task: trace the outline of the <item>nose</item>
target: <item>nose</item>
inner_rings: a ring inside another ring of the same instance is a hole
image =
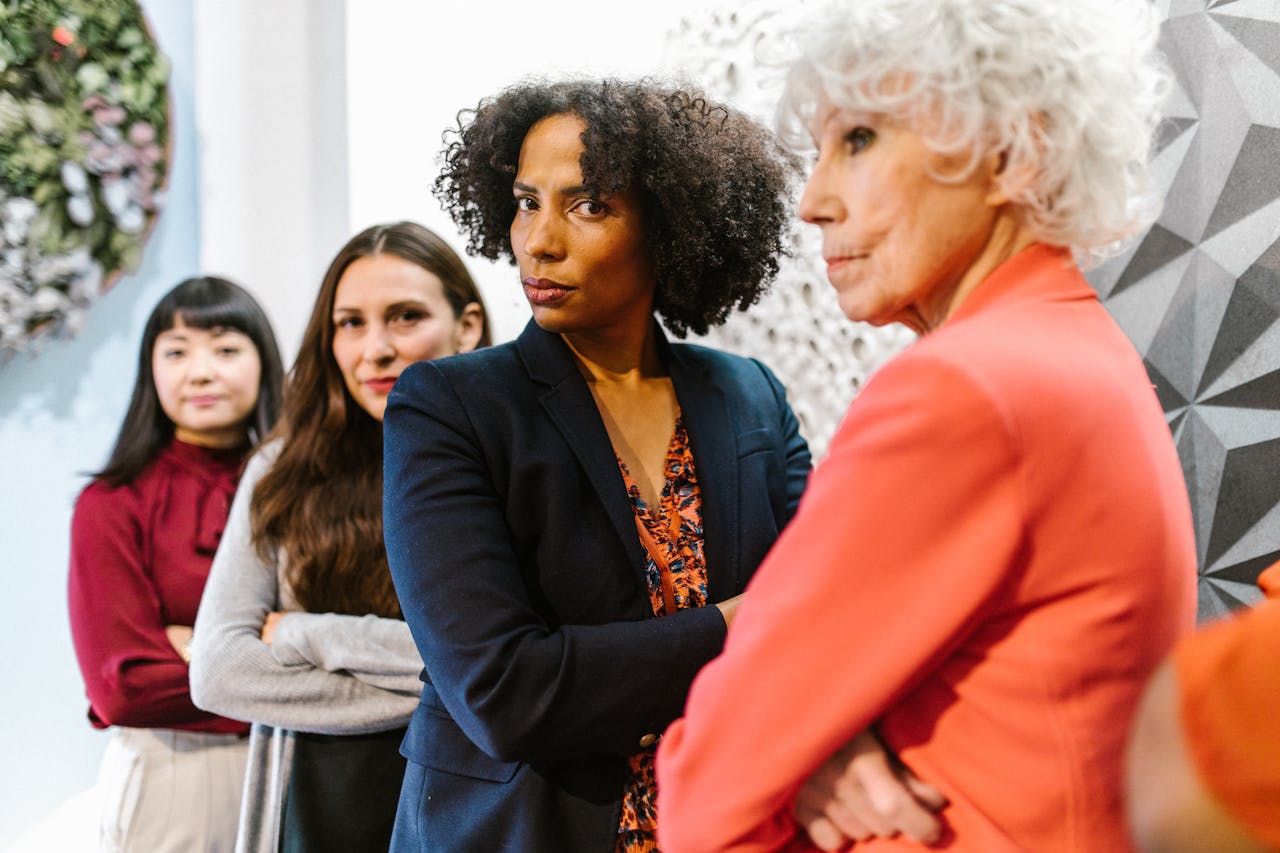
[[[845,207],[834,185],[834,177],[830,164],[820,156],[811,173],[807,182],[799,204],[798,213],[801,219],[809,224],[822,225],[840,221],[845,215]]]
[[[564,243],[561,225],[556,217],[545,212],[539,211],[528,217],[524,239],[524,252],[531,258],[539,260],[555,260],[564,257]]]
[[[363,358],[369,363],[380,364],[392,361],[395,357],[397,352],[388,330],[384,324],[372,324],[365,337],[364,344]]]
[[[188,362],[188,381],[198,384],[205,384],[211,382],[214,376],[214,356],[212,352],[198,346],[192,349],[191,356]]]

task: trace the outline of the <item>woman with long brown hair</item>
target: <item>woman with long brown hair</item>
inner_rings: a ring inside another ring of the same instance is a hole
[[[325,275],[285,393],[283,421],[246,469],[197,619],[191,678],[196,705],[255,723],[238,847],[242,850],[347,850],[384,848],[389,840],[404,765],[397,750],[406,724],[418,701],[420,660],[401,614],[388,570],[382,536],[382,413],[395,378],[411,363],[466,351],[490,343],[482,299],[461,261],[444,241],[419,224],[404,222],[365,229],[340,250]]]

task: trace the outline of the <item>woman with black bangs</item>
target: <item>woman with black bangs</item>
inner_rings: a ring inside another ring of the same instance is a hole
[[[263,309],[244,289],[219,277],[197,277],[176,285],[154,307],[143,332],[132,398],[109,461],[77,499],[71,527],[68,596],[72,637],[89,701],[88,719],[95,728],[112,727],[98,782],[102,801],[97,850],[161,853],[196,850],[230,853],[234,841],[246,755],[247,724],[202,710],[193,703],[188,683],[192,626],[243,465],[252,448],[272,428],[280,408],[283,373],[274,335]]]
[[[392,850],[475,850],[654,851],[653,751],[659,733],[679,714],[694,673],[719,652],[739,594],[797,505],[811,460],[781,385],[763,364],[700,347],[668,343],[653,314],[675,335],[703,331],[756,300],[775,274],[786,234],[792,165],[763,127],[692,92],[648,82],[578,81],[520,84],[484,101],[465,117],[448,147],[436,194],[468,237],[470,252],[515,263],[534,318],[515,343],[407,368],[389,399],[385,421],[384,525],[389,563],[406,620],[425,662],[423,697],[401,749],[408,759]]]

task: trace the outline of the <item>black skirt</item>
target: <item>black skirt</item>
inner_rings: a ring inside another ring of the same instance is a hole
[[[406,761],[398,752],[405,729],[359,735],[325,735],[295,732],[292,766],[281,819],[281,853],[350,853],[354,851],[386,851],[389,847]]]

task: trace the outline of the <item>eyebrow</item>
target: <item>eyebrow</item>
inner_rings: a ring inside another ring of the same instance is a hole
[[[167,338],[185,340],[189,337],[188,331],[192,329],[208,333],[212,337],[217,337],[228,334],[247,334],[240,329],[233,326],[196,327],[172,328],[159,333],[156,338]]]
[[[585,184],[579,184],[559,189],[559,193],[563,195],[574,195],[587,193],[591,192]],[[513,189],[537,195],[538,191],[537,188],[517,181],[513,181]]]
[[[384,309],[385,313],[409,307],[430,308],[426,300],[412,299],[404,299],[387,305]],[[364,309],[357,307],[335,306],[333,310],[333,314],[364,314]]]
[[[412,299],[406,299],[387,305],[384,312],[388,313],[408,308],[414,308],[426,310],[430,308],[426,300]]]

